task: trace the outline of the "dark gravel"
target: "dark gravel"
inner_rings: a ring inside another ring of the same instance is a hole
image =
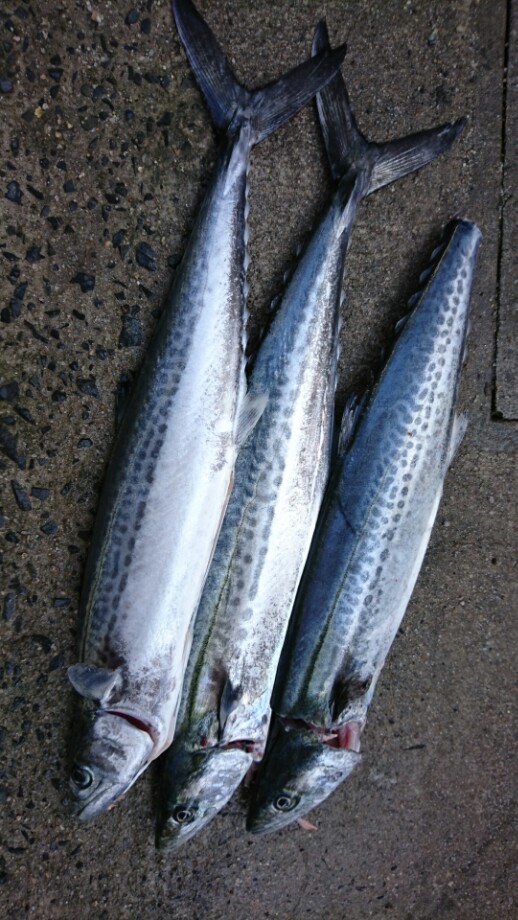
[[[502,151],[506,46],[511,61],[516,57],[515,3],[407,3],[358,0],[198,1],[241,80],[252,87],[266,83],[308,56],[314,26],[325,11],[333,43],[349,42],[343,69],[362,132],[378,141],[468,115],[469,125],[452,152],[424,170],[369,197],[360,207],[348,257],[338,389],[339,411],[348,393],[364,391],[443,226],[453,213],[474,218],[483,231],[461,401],[471,417],[468,432],[448,476],[436,527],[408,613],[383,671],[362,742],[363,763],[349,781],[309,816],[317,831],[294,827],[266,838],[244,833],[245,796],[239,793],[205,831],[174,855],[157,855],[153,841],[158,769],[151,767],[117,807],[91,824],[80,824],[69,815],[69,747],[77,712],[65,669],[77,659],[79,595],[103,475],[115,436],[118,380],[130,392],[212,173],[219,142],[172,24],[169,2],[28,4],[18,0],[0,11],[2,136],[0,143],[0,351],[0,434],[2,593],[0,685],[1,916],[9,920],[104,920],[221,920],[365,920],[515,920],[514,815],[516,594],[516,423],[493,419],[496,312],[504,292],[501,238],[502,219],[513,220],[513,188],[502,198],[503,156],[513,157],[510,140]],[[254,149],[250,168],[250,338],[256,341],[296,250],[318,218],[332,188],[313,106]]]

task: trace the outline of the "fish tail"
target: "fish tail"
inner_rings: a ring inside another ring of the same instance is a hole
[[[345,44],[334,50],[327,47],[276,81],[258,90],[249,91],[236,80],[227,60],[213,34],[190,0],[172,0],[172,7],[179,34],[190,64],[206,100],[216,126],[221,131],[236,128],[245,121],[249,121],[251,126],[251,143],[256,144],[268,136],[312,99],[338,71],[345,54]]]
[[[317,96],[317,108],[325,146],[332,176],[338,181],[352,169],[362,173],[365,177],[363,194],[366,195],[420,168],[448,150],[463,129],[466,123],[465,118],[385,143],[379,144],[367,141],[358,128],[342,76],[339,72]],[[312,48],[312,54],[320,54],[330,47],[326,23],[323,19],[316,28]]]

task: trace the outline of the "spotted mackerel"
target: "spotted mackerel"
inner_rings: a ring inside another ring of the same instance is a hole
[[[465,431],[466,418],[455,414],[468,325],[469,300],[480,232],[470,221],[456,221],[449,230],[449,241],[434,253],[429,279],[414,311],[404,324],[390,357],[357,426],[349,408],[345,412],[340,453],[326,496],[285,643],[272,702],[275,715],[248,820],[249,829],[256,832],[274,831],[297,819],[329,795],[359,761],[360,738],[380,672],[399,627],[419,573],[439,505],[446,473]]]
[[[313,96],[338,69],[345,49],[314,58],[263,90],[249,92],[237,83],[213,35],[189,0],[174,0],[173,10],[181,40],[223,140],[215,171],[128,408],[120,428],[102,492],[87,566],[81,605],[83,623],[79,663],[68,670],[71,683],[83,698],[79,734],[71,780],[77,814],[86,819],[108,807],[127,790],[149,763],[172,741],[183,676],[191,641],[191,627],[230,492],[237,450],[264,408],[264,398],[246,393],[244,356],[247,249],[247,178],[251,149]]]
[[[459,122],[383,145],[369,145],[357,131],[341,76],[332,80],[333,91],[320,102],[324,132],[337,189],[296,268],[257,355],[250,376],[250,392],[257,401],[266,395],[266,409],[238,456],[235,483],[197,616],[192,650],[186,674],[177,733],[166,756],[160,798],[157,846],[171,850],[198,832],[224,806],[254,760],[263,755],[270,715],[270,698],[288,620],[313,533],[329,471],[337,366],[340,307],[346,253],[358,203],[366,194],[428,162],[448,148],[461,129]],[[320,53],[329,47],[324,23],[319,24],[312,53]]]

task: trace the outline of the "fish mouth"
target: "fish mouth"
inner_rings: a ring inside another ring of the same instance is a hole
[[[202,816],[200,816],[187,825],[182,827],[172,824],[171,818],[169,818],[157,826],[155,838],[155,845],[157,850],[163,853],[168,853],[180,848],[185,843],[196,835],[207,824],[214,818],[217,813],[217,809],[211,809]]]
[[[172,758],[167,764],[169,782],[163,780],[155,840],[156,848],[164,853],[177,849],[213,820],[229,800],[246,774],[254,758],[250,749],[255,743],[247,740],[227,743],[178,754],[176,759]]]
[[[247,818],[247,830],[255,834],[261,834],[280,830],[302,817],[329,796],[361,759],[359,752],[362,723],[357,719],[340,726],[330,728],[303,720],[284,717],[276,717],[263,762],[260,766],[252,795]]]
[[[111,789],[115,796],[110,795],[110,804],[104,805],[107,790],[102,779],[100,783],[101,788],[95,793],[85,802],[75,801],[72,806],[72,813],[74,817],[82,821],[95,817],[106,810],[111,810],[125,795],[129,787],[128,785],[120,785],[118,795],[115,791],[117,787]]]
[[[124,783],[111,782],[109,777],[102,777],[99,781],[99,788],[85,801],[76,800],[72,805],[72,812],[73,816],[81,821],[96,817],[103,812],[112,810],[125,796],[130,788],[144,771],[148,765],[147,761],[137,772],[132,779]]]
[[[86,820],[114,807],[125,795],[153,758],[153,752],[157,745],[157,729],[138,712],[114,709],[98,711],[96,721],[76,754],[70,776],[70,785],[74,799],[71,806],[72,814],[80,820]]]

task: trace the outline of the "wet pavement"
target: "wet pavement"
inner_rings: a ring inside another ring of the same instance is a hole
[[[369,139],[381,140],[468,114],[469,126],[449,156],[363,202],[354,231],[346,280],[339,397],[366,384],[445,223],[455,213],[477,220],[484,234],[472,299],[472,329],[460,401],[471,417],[468,433],[452,467],[427,555],[410,607],[383,673],[363,738],[363,764],[331,798],[311,814],[315,832],[295,826],[268,837],[252,837],[244,831],[245,800],[238,794],[210,826],[175,855],[157,855],[152,844],[158,769],[151,768],[114,810],[89,824],[78,824],[68,815],[67,746],[75,704],[65,668],[76,660],[78,594],[98,493],[114,433],[116,395],[139,367],[214,161],[217,140],[178,41],[167,4],[5,2],[0,9],[0,286],[0,457],[3,558],[0,691],[0,897],[5,918],[269,918],[396,918],[400,920],[514,918],[511,870],[516,861],[513,815],[516,710],[512,676],[516,645],[516,493],[515,348],[516,284],[512,268],[516,227],[512,180],[517,137],[504,78],[507,37],[511,63],[517,39],[504,1],[418,2],[327,0],[325,9],[332,42],[348,41],[344,73],[360,126]],[[250,178],[251,330],[252,337],[330,190],[314,109],[312,105],[254,151]],[[305,58],[323,5],[314,1],[199,2],[242,82],[258,86]]]

